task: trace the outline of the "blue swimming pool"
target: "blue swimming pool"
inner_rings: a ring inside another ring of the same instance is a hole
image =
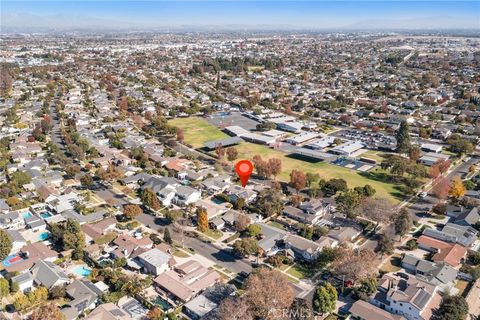
[[[168,311],[171,307],[171,305],[165,300],[159,296],[157,296],[154,301],[154,304],[158,306],[159,306],[162,311]]]
[[[23,218],[26,219],[31,217],[33,215],[29,212],[24,212],[22,215]]]
[[[83,266],[79,266],[74,269],[73,270],[74,273],[80,276],[85,277],[86,277],[90,275],[92,271],[91,269],[87,267],[82,265]]]
[[[44,212],[39,215],[44,219],[47,219],[51,217],[52,215],[48,212]]]
[[[39,241],[43,241],[47,240],[50,236],[50,233],[48,232],[42,232],[41,234],[40,232],[38,239]]]

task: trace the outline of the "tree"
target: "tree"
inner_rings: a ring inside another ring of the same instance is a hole
[[[411,148],[411,143],[409,130],[409,126],[407,122],[408,121],[403,120],[400,124],[399,129],[398,129],[396,134],[397,146],[397,152],[401,154],[408,154]]]
[[[215,146],[215,152],[219,160],[221,160],[225,154],[225,150],[222,145],[221,143],[220,143]]]
[[[406,246],[408,250],[416,250],[418,247],[418,243],[416,239],[411,239],[407,241]]]
[[[22,171],[15,171],[10,177],[10,182],[15,185],[20,187],[31,182],[31,178],[26,172]]]
[[[375,275],[377,271],[377,261],[375,253],[370,248],[353,250],[347,246],[341,246],[336,250],[335,257],[331,265],[334,273],[339,276],[343,276],[347,279],[350,279],[354,281],[363,279]]]
[[[2,260],[6,258],[10,253],[12,249],[12,242],[9,235],[8,234],[5,230],[1,229],[0,230],[0,260]]]
[[[271,174],[270,166],[268,161],[263,160],[260,155],[255,155],[253,158],[253,160],[254,166],[257,172],[257,174],[265,178],[265,179],[269,177]]]
[[[453,296],[445,295],[442,300],[437,312],[437,319],[442,320],[465,320],[469,312],[469,308],[465,298],[459,295]]]
[[[170,234],[169,228],[165,228],[164,235],[164,241],[169,244],[171,245],[173,242],[173,241]]]
[[[35,310],[33,312],[30,318],[32,320],[46,320],[44,319],[53,320],[64,320],[65,318],[63,314],[57,306],[52,302],[47,304],[43,305]]]
[[[257,239],[251,238],[244,238],[246,239],[241,239],[236,241],[233,245],[233,252],[239,256],[244,257],[257,253],[259,248]]]
[[[432,190],[433,195],[439,199],[444,200],[448,197],[450,189],[450,184],[447,178],[441,178],[434,186]]]
[[[311,303],[307,302],[305,299],[301,298],[295,298],[291,306],[290,305],[289,316],[289,320],[313,320],[315,319],[312,308]]]
[[[175,222],[183,216],[183,212],[180,210],[169,210],[165,213],[165,217],[170,223],[174,223]]]
[[[88,173],[87,173],[83,175],[82,176],[80,179],[81,185],[87,188],[93,187],[94,183],[92,176]]]
[[[143,213],[143,211],[139,205],[133,204],[127,204],[123,206],[123,212],[126,217],[130,220],[131,220]]]
[[[421,151],[419,147],[418,146],[414,146],[410,148],[409,152],[409,156],[410,160],[414,161],[415,162],[419,159],[421,155]]]
[[[394,250],[394,243],[392,239],[387,235],[385,233],[381,233],[383,234],[380,234],[376,249],[376,251],[380,252],[383,254],[382,255],[386,253],[387,254],[392,254]]]
[[[234,226],[236,231],[239,232],[244,231],[250,223],[250,219],[247,215],[243,214],[239,214],[236,218],[234,222]]]
[[[395,212],[394,208],[388,199],[382,198],[367,198],[363,198],[360,209],[361,214],[368,219],[377,222],[374,229],[375,233],[380,223],[384,223],[390,221]]]
[[[146,316],[148,320],[164,320],[165,316],[161,309],[157,307],[153,307],[155,308],[150,309]]]
[[[268,160],[268,165],[270,169],[270,171],[276,181],[276,177],[281,173],[282,169],[282,163],[280,159],[276,158],[272,158]]]
[[[149,188],[144,188],[141,194],[141,198],[142,202],[145,206],[150,208],[154,210],[159,210],[161,207],[160,201],[158,200],[157,196],[153,190]]]
[[[413,226],[413,222],[412,217],[410,213],[406,208],[402,208],[394,220],[394,226],[395,234],[400,235],[401,239],[405,234],[407,234],[412,227]]]
[[[437,165],[439,169],[439,170],[442,175],[447,172],[451,164],[450,160],[446,159],[440,159],[436,161],[435,165]]]
[[[253,320],[252,310],[250,310],[250,306],[246,299],[243,297],[234,296],[236,297],[228,297],[222,301],[220,305],[217,310],[217,315],[220,320]]]
[[[78,257],[81,253],[85,247],[85,235],[81,229],[80,224],[75,220],[69,218],[66,222],[58,223],[53,223],[50,227],[51,231],[52,239],[56,246],[60,247],[64,250],[68,250],[73,249],[75,250],[74,254]]]
[[[206,210],[202,208],[199,208],[197,212],[197,220],[198,230],[202,232],[204,232],[208,231],[209,228],[208,223],[208,216]]]
[[[236,160],[238,156],[238,152],[236,148],[232,147],[230,147],[226,149],[226,152],[228,161],[232,161]]]
[[[264,217],[269,217],[273,215],[281,213],[283,209],[282,195],[278,190],[270,189],[265,189],[261,190],[257,198],[256,207],[259,211]]]
[[[376,278],[371,277],[367,277],[367,278],[361,280],[360,286],[357,288],[356,292],[359,297],[363,300],[368,301],[368,297],[377,291],[377,282]]]
[[[347,191],[342,193],[336,197],[337,211],[343,214],[350,219],[354,219],[358,214],[357,209],[360,204],[361,200],[361,196],[356,191],[352,190]]]
[[[246,280],[245,291],[245,298],[250,307],[254,316],[264,319],[276,319],[279,315],[270,311],[274,310],[281,310],[289,308],[293,301],[294,297],[294,292],[286,276],[278,271],[263,268],[256,272],[252,273]]]
[[[182,142],[184,141],[184,130],[181,128],[177,128],[176,131],[176,135],[177,141]]]
[[[440,174],[440,170],[438,165],[434,164],[429,170],[429,177],[432,179],[436,179],[438,178]]]
[[[449,195],[457,199],[465,195],[466,189],[461,179],[457,176],[455,176],[452,181],[450,186]]]
[[[65,169],[66,174],[70,177],[75,177],[75,175],[79,173],[81,168],[77,165],[73,164],[72,165],[68,165]]]
[[[251,237],[255,237],[261,234],[262,233],[262,229],[261,229],[260,225],[256,224],[250,224],[246,229],[246,234]]]
[[[51,287],[49,291],[49,298],[52,299],[64,298],[66,295],[66,287],[63,285],[57,285],[52,287]]]
[[[336,302],[338,298],[337,292],[335,288],[328,282],[326,282],[321,285],[317,287],[313,301],[313,306],[314,310],[322,314],[326,313],[330,313],[336,309]]]
[[[327,196],[332,196],[336,194],[337,192],[342,191],[347,191],[348,187],[347,182],[343,179],[342,179],[333,178],[326,182],[324,180],[320,180],[319,185],[326,197]]]
[[[4,278],[0,278],[0,300],[5,297],[7,297],[10,293],[10,287],[9,282],[8,280]]]
[[[298,195],[299,191],[306,187],[306,178],[305,174],[301,171],[293,169],[291,172],[290,177],[290,186],[294,188],[297,192]]]

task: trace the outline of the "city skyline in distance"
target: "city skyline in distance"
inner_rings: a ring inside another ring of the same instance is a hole
[[[1,1],[1,24],[2,32],[30,31],[107,30],[147,30],[178,31],[251,30],[384,30],[411,29],[469,29],[480,30],[480,3],[476,1],[315,1],[180,1],[88,1],[81,2],[72,1]]]

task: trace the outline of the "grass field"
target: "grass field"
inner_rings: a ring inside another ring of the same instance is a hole
[[[221,139],[229,137],[229,136],[210,124],[206,120],[196,117],[192,117],[190,118],[177,118],[173,120],[169,121],[169,124],[183,129],[185,137],[185,143],[189,144],[196,148],[203,147],[203,144],[208,141]]]
[[[369,179],[363,176],[358,172],[353,170],[324,162],[310,162],[290,157],[285,153],[278,150],[271,149],[267,146],[245,142],[236,147],[239,153],[238,159],[251,159],[256,155],[260,155],[263,159],[276,158],[282,160],[282,172],[278,179],[288,182],[290,173],[294,169],[301,170],[305,172],[318,173],[323,179],[342,178],[348,182],[349,187],[364,186],[362,185],[369,184],[377,190],[376,196],[388,198],[394,203],[398,203],[402,195],[395,185],[376,180]],[[185,137],[185,142],[195,147],[202,147],[205,142],[229,137],[217,128],[209,124],[206,120],[196,117],[191,118],[178,118],[170,121],[170,124],[184,129]]]

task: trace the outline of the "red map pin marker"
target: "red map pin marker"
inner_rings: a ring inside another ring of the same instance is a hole
[[[242,186],[245,187],[249,179],[251,174],[253,171],[253,165],[250,161],[246,160],[241,160],[235,165],[235,170],[239,177],[241,182]]]

